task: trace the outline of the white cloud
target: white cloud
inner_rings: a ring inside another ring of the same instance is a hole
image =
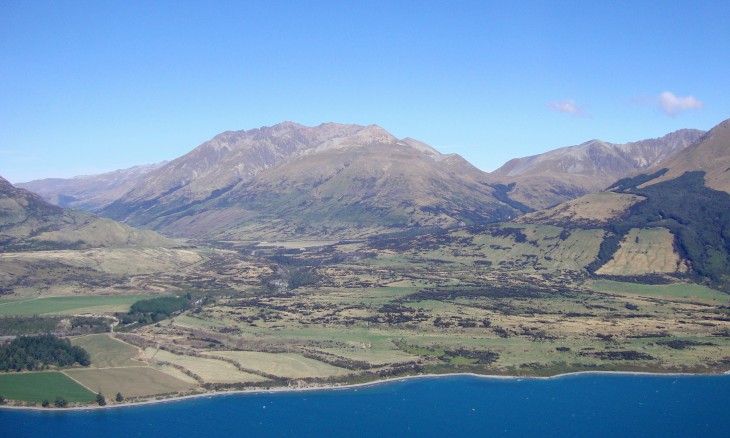
[[[588,114],[581,108],[571,99],[566,100],[558,101],[553,101],[548,103],[548,108],[554,111],[564,113],[579,117],[584,117]]]
[[[668,91],[660,93],[658,100],[658,104],[662,111],[670,117],[674,117],[679,113],[687,110],[703,108],[704,104],[700,101],[694,98],[693,96],[679,97]]]

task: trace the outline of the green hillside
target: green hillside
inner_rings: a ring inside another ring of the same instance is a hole
[[[608,233],[606,238],[602,243],[597,259],[587,267],[589,271],[595,272],[615,255],[621,241],[631,229],[666,228],[675,236],[675,247],[680,256],[689,262],[690,274],[694,281],[709,280],[713,285],[726,289],[730,288],[730,261],[728,257],[730,250],[730,194],[705,187],[704,172],[686,172],[678,178],[645,187],[638,186],[665,172],[647,176],[641,176],[633,179],[620,181],[613,186],[617,190],[638,195],[647,198],[630,207],[620,220],[614,221],[606,227]]]

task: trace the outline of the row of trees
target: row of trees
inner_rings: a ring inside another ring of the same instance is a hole
[[[57,396],[54,402],[54,406],[60,408],[64,408],[68,406],[68,401],[64,398],[60,396]],[[99,406],[104,406],[107,404],[105,396],[101,393],[96,394],[96,401]],[[115,399],[118,402],[122,402],[124,399],[121,393],[117,392]],[[47,399],[42,401],[41,406],[44,407],[48,407],[52,404]],[[0,397],[0,404],[4,404],[4,398]]]
[[[100,392],[96,395],[96,402],[101,406],[105,406],[107,403],[104,395]],[[121,393],[119,391],[116,395],[115,400],[117,402],[122,402],[124,399]]]

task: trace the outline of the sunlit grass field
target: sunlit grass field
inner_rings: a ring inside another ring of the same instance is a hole
[[[122,296],[89,296],[67,297],[53,297],[16,300],[9,299],[0,301],[0,316],[15,315],[22,316],[52,314],[62,314],[107,313],[128,311],[131,305],[137,301],[148,297],[143,295],[126,295]]]
[[[0,392],[6,399],[19,400],[41,403],[44,399],[52,402],[59,396],[72,403],[86,403],[95,400],[96,395],[60,372],[35,372],[33,373],[20,373],[0,374]]]

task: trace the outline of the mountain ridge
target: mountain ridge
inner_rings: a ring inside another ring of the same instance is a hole
[[[388,228],[456,226],[460,223],[491,221],[512,217],[519,213],[492,195],[495,189],[489,185],[488,175],[455,154],[444,155],[424,143],[411,139],[400,140],[377,125],[364,126],[329,123],[310,128],[287,121],[278,125],[253,130],[222,133],[148,175],[144,185],[132,190],[101,211],[102,215],[137,225],[165,231],[169,234],[190,237],[202,231],[199,227],[190,228],[193,221],[224,230],[229,224],[216,223],[215,217],[236,222],[235,226],[258,221],[286,220],[299,223],[284,234],[292,235],[301,232],[319,235],[348,230],[372,228],[371,232],[380,232]],[[313,229],[304,219],[318,225]]]
[[[695,129],[679,130],[659,138],[638,141],[620,145],[594,140],[529,157],[513,159],[491,174],[481,171],[457,154],[442,154],[431,146],[409,137],[398,139],[380,126],[327,123],[309,127],[288,121],[273,126],[221,133],[174,160],[154,166],[128,169],[98,176],[99,180],[124,179],[114,191],[104,190],[104,184],[97,184],[98,194],[83,188],[60,192],[80,180],[60,180],[55,189],[40,181],[25,183],[25,187],[36,187],[45,197],[63,205],[85,208],[112,219],[182,237],[215,236],[237,239],[242,238],[244,229],[252,233],[249,237],[276,238],[277,232],[262,231],[270,221],[285,236],[294,237],[297,233],[318,236],[334,233],[341,236],[352,232],[362,236],[360,228],[373,228],[364,235],[414,227],[449,227],[506,220],[602,189],[620,178],[670,157],[704,133]],[[299,225],[282,225],[288,221]]]
[[[560,148],[540,154],[527,157],[512,159],[493,172],[492,176],[502,183],[516,183],[509,195],[515,200],[530,206],[537,211],[577,197],[602,190],[617,180],[648,169],[669,159],[702,138],[704,131],[691,129],[681,129],[660,137],[621,144],[616,144],[598,140],[590,140],[579,145]]]

